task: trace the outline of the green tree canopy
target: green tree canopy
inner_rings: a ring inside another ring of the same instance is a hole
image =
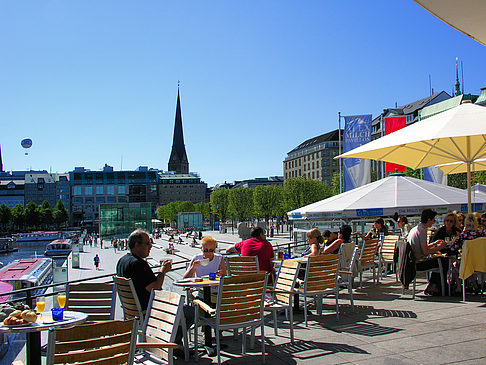
[[[265,220],[266,225],[270,217],[276,215],[276,208],[279,202],[279,189],[275,186],[257,186],[254,190],[253,194],[254,204],[254,212],[257,217],[263,217]]]
[[[40,222],[40,211],[38,206],[35,202],[31,201],[26,206],[24,212],[24,221],[27,226],[33,228],[37,228]]]
[[[40,221],[42,225],[46,228],[50,227],[54,222],[53,213],[53,211],[48,201],[44,200],[40,208]]]
[[[218,215],[219,219],[224,222],[226,221],[229,215],[229,198],[228,200],[229,192],[227,189],[221,188],[214,191],[211,195],[211,209],[212,213]]]
[[[306,178],[302,176],[297,178],[291,178],[285,181],[284,188],[285,199],[287,203],[287,211],[293,210],[326,198],[331,196],[331,189],[321,182]],[[334,175],[333,180],[334,182]]]
[[[176,202],[176,207],[177,213],[186,212],[193,212],[195,211],[195,207],[193,203],[190,201],[180,201]]]
[[[12,221],[12,214],[11,210],[7,205],[3,204],[1,204],[0,207],[0,224],[2,225],[3,229],[7,229],[7,228],[10,224]]]
[[[200,202],[195,204],[194,205],[195,211],[200,212],[203,214],[203,219],[209,219],[210,210],[210,206],[209,203],[205,202]]]
[[[56,223],[57,227],[59,227],[62,225],[67,223],[69,219],[69,215],[62,201],[62,200],[59,199],[56,204],[54,208],[53,213],[54,222]]]
[[[22,205],[18,204],[17,205],[13,207],[11,211],[12,215],[12,219],[18,230],[22,230],[24,223],[24,209]]]
[[[253,207],[253,189],[249,188],[238,188],[229,190],[228,201],[229,199],[229,212],[236,217],[239,221],[243,221],[248,218],[252,217]]]

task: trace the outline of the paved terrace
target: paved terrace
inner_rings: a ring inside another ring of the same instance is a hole
[[[454,363],[471,364],[486,364],[486,296],[470,296],[465,304],[455,297],[433,298],[424,296],[423,291],[426,282],[424,277],[419,278],[417,285],[418,293],[416,300],[411,300],[411,290],[401,296],[401,288],[392,274],[377,286],[373,286],[370,274],[365,274],[363,288],[354,290],[355,310],[351,311],[348,294],[340,296],[340,321],[336,320],[333,298],[325,299],[323,316],[310,315],[308,329],[304,325],[302,312],[295,315],[295,344],[290,344],[288,323],[279,321],[279,336],[274,335],[270,312],[267,317],[265,330],[266,340],[266,364],[450,364]],[[69,269],[69,280],[81,279],[114,272],[117,260],[126,252],[114,252],[113,248],[85,247],[85,252],[81,254],[81,269]],[[229,346],[222,352],[222,361],[229,364],[260,363],[258,329],[255,350],[248,349],[246,356],[241,355],[241,339],[234,341],[231,333],[226,332],[223,342]],[[169,242],[165,238],[156,240],[149,261],[155,265],[162,258],[173,258],[175,262],[179,261],[176,256],[164,254]],[[216,232],[204,232],[220,241],[219,247],[223,249],[239,240],[236,234],[220,234]],[[179,257],[190,258],[200,250],[189,247],[190,238],[184,245],[175,244]],[[170,272],[163,287],[168,290],[179,290],[171,286],[171,281],[181,277],[183,270]],[[288,242],[288,232],[269,239],[274,244]],[[216,363],[218,359],[203,355],[198,362],[203,365]],[[94,270],[93,258],[96,253],[101,257],[101,271]],[[17,354],[17,359],[25,359],[24,350]],[[115,318],[121,318],[121,308],[117,307]],[[185,364],[184,360],[176,360],[176,364]],[[192,357],[189,363],[195,363]],[[186,265],[173,265],[179,267]]]

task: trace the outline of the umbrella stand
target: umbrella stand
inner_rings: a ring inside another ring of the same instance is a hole
[[[472,213],[471,202],[471,162],[469,161],[467,161],[467,185],[468,203],[468,213]]]

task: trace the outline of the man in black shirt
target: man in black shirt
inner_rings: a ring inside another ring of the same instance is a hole
[[[152,241],[147,232],[138,229],[131,233],[128,239],[128,244],[130,252],[118,260],[116,271],[118,276],[132,279],[140,303],[143,311],[147,309],[148,303],[150,298],[150,294],[153,289],[160,290],[162,287],[165,275],[172,267],[171,261],[167,260],[162,262],[159,273],[156,276],[145,259],[149,255],[152,245]]]

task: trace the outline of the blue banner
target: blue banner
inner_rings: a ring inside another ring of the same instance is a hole
[[[347,152],[371,141],[372,115],[362,115],[358,116],[344,116],[345,126],[343,140],[343,153]],[[371,182],[370,164],[370,160],[351,158],[345,158],[343,161],[344,191],[348,191]]]
[[[435,167],[427,167],[423,169],[424,175],[424,180],[436,183],[445,184],[447,184],[447,176],[439,169]]]

